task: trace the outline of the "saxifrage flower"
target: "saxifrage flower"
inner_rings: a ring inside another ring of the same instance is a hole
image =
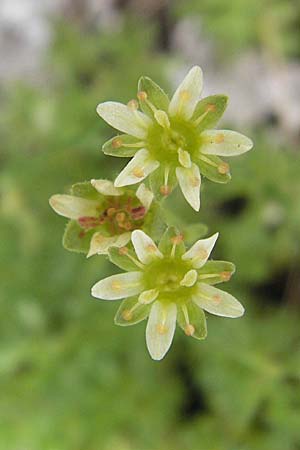
[[[153,240],[141,230],[135,230],[132,234],[132,242],[135,252],[126,247],[109,249],[109,257],[112,262],[127,272],[111,276],[100,281],[92,287],[92,296],[105,300],[117,300],[124,299],[115,317],[115,323],[123,326],[136,324],[149,316],[146,331],[146,340],[148,349],[152,358],[156,360],[162,359],[171,345],[177,321],[187,336],[191,336],[197,339],[203,339],[207,336],[206,320],[204,311],[220,316],[235,318],[244,314],[244,308],[233,296],[213,286],[218,283],[229,280],[235,269],[233,263],[222,261],[207,261],[218,236],[218,232],[209,238],[198,240],[187,252],[181,235],[173,228],[168,228],[157,247]]]

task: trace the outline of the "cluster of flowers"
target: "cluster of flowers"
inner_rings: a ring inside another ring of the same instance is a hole
[[[194,243],[190,249],[186,249],[182,231],[163,223],[159,208],[162,202],[178,184],[185,199],[195,211],[200,211],[200,197],[201,175],[216,183],[227,183],[230,179],[230,166],[219,157],[239,155],[251,149],[253,144],[250,139],[234,131],[213,129],[225,110],[228,98],[223,95],[215,95],[200,99],[203,81],[201,69],[196,65],[188,73],[170,100],[165,92],[147,76],[139,80],[137,98],[126,105],[115,102],[106,102],[98,105],[97,112],[111,126],[123,133],[103,144],[103,152],[107,155],[132,158],[114,181],[99,179],[73,185],[70,195],[53,195],[49,203],[57,213],[70,219],[64,234],[63,243],[67,249],[86,253],[88,257],[97,254],[106,254],[113,263],[125,272],[105,278],[92,287],[92,296],[105,300],[123,300],[115,317],[115,323],[122,326],[133,325],[147,318],[146,341],[151,357],[156,360],[162,359],[171,346],[177,321],[187,336],[203,340],[207,334],[205,311],[216,315],[233,318],[242,316],[245,308],[231,295],[213,286],[229,280],[235,269],[233,263],[208,259],[218,237],[218,233]],[[148,187],[140,182],[147,179]]]

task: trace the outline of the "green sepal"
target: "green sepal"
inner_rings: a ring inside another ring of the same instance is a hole
[[[164,186],[165,174],[165,167],[161,165],[161,166],[156,169],[155,171],[150,174],[149,178],[150,188],[155,196],[158,200],[166,198],[166,196],[162,194],[161,188]],[[175,171],[172,167],[169,172],[168,181],[168,185],[171,193],[177,185],[177,180],[176,176]]]
[[[118,267],[125,271],[136,271],[140,269],[126,254],[122,254],[120,248],[115,247],[111,247],[108,251],[109,260]],[[128,254],[136,259],[136,256],[134,251],[130,248],[132,244],[129,244],[126,248],[128,252]]]
[[[194,327],[195,331],[191,336],[196,339],[201,340],[205,339],[207,336],[207,327],[205,314],[201,308],[200,308],[191,301],[186,304],[186,306],[189,318],[189,323]],[[177,309],[177,322],[184,332],[186,327],[186,322],[184,314],[180,305]]]
[[[147,95],[147,100],[149,100],[155,108],[160,110],[167,111],[169,104],[169,99],[167,95],[160,86],[159,86],[152,80],[148,77],[143,76],[139,79],[138,86],[138,92],[144,91]],[[154,114],[151,108],[147,104],[147,102],[139,99],[140,109],[146,114],[151,117],[154,117]]]
[[[136,324],[142,321],[148,317],[151,306],[151,304],[145,305],[138,303],[138,296],[134,296],[136,297],[131,297],[123,300],[115,316],[114,321],[116,325],[123,326],[128,326]],[[131,311],[131,317],[125,320],[124,316],[124,312],[128,312],[135,306],[137,307]]]
[[[145,216],[143,225],[140,229],[150,236],[154,241],[158,241],[160,239],[166,228],[166,224],[164,219],[164,215],[159,203],[155,201],[153,201],[150,207]]]
[[[217,274],[213,277],[198,279],[202,282],[211,285],[213,285],[224,282],[229,281],[230,277],[234,274],[235,270],[235,266],[233,263],[225,261],[215,261],[211,260],[206,262],[206,264],[201,268],[197,270],[198,275],[204,275]],[[228,273],[228,278],[221,276],[225,273]]]
[[[178,236],[181,237],[181,234],[179,230],[175,227],[171,226],[172,227],[167,228],[160,241],[158,247],[161,252],[165,255],[170,256],[174,244],[172,240]],[[183,240],[176,244],[174,257],[178,257],[184,254],[186,250]]]
[[[70,190],[71,195],[87,199],[96,200],[100,200],[102,196],[92,185],[90,181],[86,181],[84,182],[80,182],[73,185],[72,186]]]
[[[88,253],[91,239],[96,230],[90,230],[86,232],[83,230],[75,220],[70,220],[67,224],[63,237],[63,247],[68,250],[80,253]]]
[[[183,227],[184,231],[184,240],[186,244],[193,244],[195,241],[204,237],[207,235],[208,228],[206,224],[200,223],[192,223],[194,224],[186,225]]]
[[[209,111],[203,118],[197,127],[199,131],[203,131],[204,129],[213,128],[215,127],[222,116],[227,106],[228,102],[228,97],[225,95],[212,95],[202,99],[198,104],[196,108],[192,117],[192,121],[196,120],[201,116],[206,113],[207,109],[211,105],[216,110]]]
[[[214,182],[227,184],[231,179],[231,177],[230,173],[223,174],[219,173],[218,168],[206,162],[199,158],[198,160],[197,158],[197,163],[200,169],[201,174],[203,175],[210,180]],[[222,159],[214,155],[204,155],[206,159],[208,159],[218,166],[223,163]]]
[[[116,147],[113,146],[113,142],[119,139],[121,143],[128,144],[136,144],[141,142],[141,140],[123,133],[122,135],[120,135],[116,136],[103,144],[102,149],[102,150],[106,155],[118,157],[130,157],[134,156],[137,151],[143,147],[143,145],[142,145],[138,147],[128,147],[124,146]]]

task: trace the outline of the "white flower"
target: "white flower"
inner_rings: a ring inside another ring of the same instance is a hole
[[[133,156],[133,158],[115,180],[115,186],[120,187],[137,183],[143,180],[155,171],[159,169],[159,181],[158,190],[163,195],[168,195],[174,186],[171,180],[176,178],[183,194],[189,204],[198,212],[200,205],[201,173],[215,182],[225,183],[230,180],[229,165],[221,160],[218,156],[230,156],[239,155],[250,150],[253,145],[251,140],[237,132],[226,130],[214,130],[209,128],[214,127],[226,108],[227,97],[221,95],[211,96],[200,100],[203,83],[203,78],[201,68],[196,66],[191,69],[178,87],[170,101],[165,93],[151,79],[144,77],[140,78],[138,94],[139,103],[135,100],[131,100],[127,106],[116,102],[106,102],[98,105],[97,112],[105,121],[118,130],[126,134],[117,137],[104,144],[103,149],[104,153],[116,156]],[[138,111],[139,104],[143,112]]]
[[[149,317],[146,329],[146,340],[148,349],[152,358],[156,360],[162,359],[170,348],[173,338],[177,321],[186,334],[197,339],[204,339],[207,335],[205,314],[203,310],[216,315],[233,318],[242,316],[245,308],[231,295],[213,286],[218,283],[229,280],[235,269],[232,263],[221,261],[207,261],[218,237],[218,233],[206,239],[199,240],[186,252],[181,235],[172,228],[168,228],[157,247],[153,240],[141,230],[133,230],[131,238],[135,252],[131,251],[126,247],[110,249],[109,254],[111,261],[128,272],[111,276],[100,281],[92,287],[92,296],[105,300],[115,300],[124,299],[115,317],[116,325],[131,325]]]

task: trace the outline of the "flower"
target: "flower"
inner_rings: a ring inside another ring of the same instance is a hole
[[[111,101],[98,104],[97,113],[110,125],[126,134],[120,135],[106,142],[103,147],[104,154],[122,157],[133,157],[115,180],[115,186],[120,187],[137,183],[141,181],[151,174],[151,185],[154,192],[158,192],[163,196],[167,196],[178,182],[185,199],[198,212],[200,208],[200,195],[201,173],[212,181],[226,184],[230,179],[230,169],[228,164],[218,157],[239,155],[248,151],[252,148],[253,144],[249,138],[235,131],[210,129],[215,126],[225,110],[228,98],[223,95],[213,95],[200,100],[202,89],[202,72],[200,67],[196,66],[191,69],[178,87],[170,101],[164,91],[148,77],[143,77],[139,80],[137,96],[138,100],[132,100],[126,105]],[[142,111],[137,110],[139,105]]]
[[[175,330],[176,320],[187,336],[191,336],[197,339],[203,339],[207,336],[206,320],[204,310],[215,315],[234,318],[242,316],[244,312],[243,306],[231,295],[213,286],[218,283],[229,280],[235,269],[233,263],[222,261],[207,261],[218,237],[218,232],[209,238],[198,240],[187,252],[183,241],[183,237],[172,227],[167,229],[157,247],[153,240],[141,230],[134,230],[131,238],[135,253],[127,247],[109,249],[109,257],[112,262],[127,272],[111,276],[100,281],[94,285],[91,292],[94,297],[106,300],[115,300],[124,299],[115,317],[115,324],[123,326],[132,325],[149,317],[146,329],[146,340],[148,349],[152,358],[156,360],[162,359],[170,348]]]
[[[131,189],[118,188],[114,186],[113,181],[99,179],[72,185],[71,195],[54,195],[50,198],[49,202],[54,211],[60,215],[71,219],[66,228],[63,240],[64,246],[69,250],[87,253],[87,257],[97,254],[106,254],[110,246],[124,247],[130,240],[132,230],[143,227],[147,230],[151,230],[151,225],[157,218],[157,207],[153,202],[153,193],[142,184],[135,191]]]

